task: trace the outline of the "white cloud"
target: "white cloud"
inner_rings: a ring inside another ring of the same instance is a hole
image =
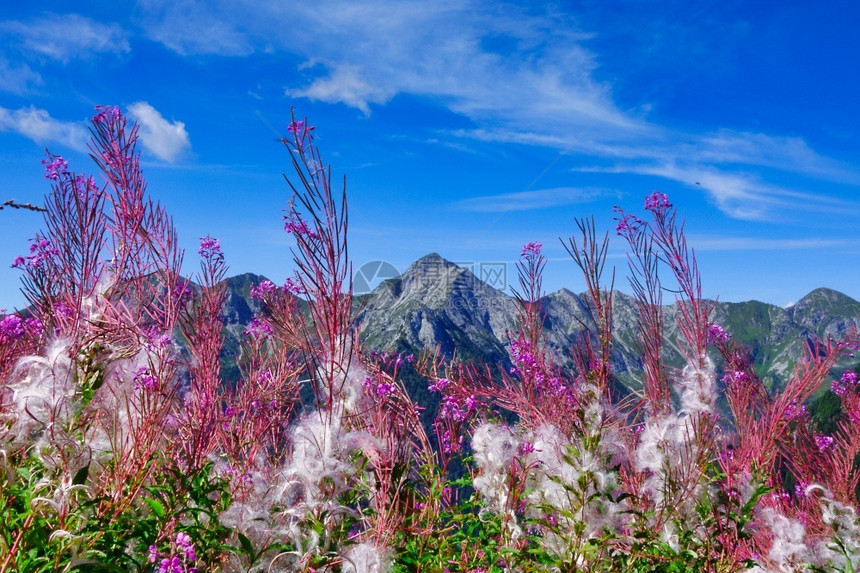
[[[0,131],[12,131],[20,134],[40,144],[46,144],[50,142],[57,142],[79,151],[85,151],[88,134],[83,125],[79,123],[59,121],[51,117],[47,110],[30,107],[13,110],[0,107]]]
[[[342,103],[360,110],[366,115],[370,115],[370,104],[382,104],[386,102],[393,96],[394,92],[372,84],[364,77],[360,68],[352,65],[335,65],[327,76],[317,79],[305,88],[287,90],[288,95],[331,103]]]
[[[745,220],[773,220],[782,212],[789,211],[796,212],[801,205],[804,212],[835,212],[858,211],[858,204],[828,197],[818,194],[790,189],[763,182],[760,177],[754,174],[739,172],[731,173],[701,164],[694,164],[682,166],[671,164],[643,165],[626,168],[619,168],[618,171],[660,176],[702,190],[708,194],[718,208],[730,217]]]
[[[350,106],[366,114],[398,93],[430,98],[476,121],[499,123],[524,130],[557,129],[596,124],[621,132],[641,129],[644,124],[616,109],[609,85],[593,79],[597,59],[582,43],[590,37],[577,31],[575,23],[556,13],[529,14],[528,8],[514,4],[499,5],[469,0],[446,2],[359,0],[323,0],[314,4],[284,3],[279,0],[247,2],[220,2],[148,0],[142,3],[145,29],[150,38],[181,54],[245,55],[251,51],[282,51],[304,60],[302,79],[291,80],[285,90],[288,95]]]
[[[3,91],[19,95],[27,93],[33,85],[42,85],[42,80],[41,75],[34,71],[26,64],[15,65],[4,57],[0,56],[0,91]]]
[[[160,159],[172,163],[181,157],[191,147],[189,135],[186,130],[184,123],[176,121],[168,121],[152,106],[146,102],[135,102],[128,107],[129,114],[140,126],[140,139],[144,147]]]
[[[608,189],[561,187],[500,194],[466,199],[456,202],[454,206],[468,211],[481,212],[502,212],[532,210],[564,205],[589,203],[601,197],[614,196],[621,196],[620,192]]]
[[[843,239],[806,238],[796,239],[786,239],[751,237],[711,237],[689,236],[687,242],[695,246],[695,250],[700,252],[709,251],[746,251],[757,250],[764,251],[787,250],[821,250],[847,246],[849,242]]]
[[[199,2],[194,0],[143,0],[139,2],[143,11],[143,24],[149,38],[162,44],[169,49],[181,55],[202,55],[245,56],[255,51],[253,43],[239,27],[246,18],[259,15],[254,4],[243,6],[241,2],[222,2],[220,6],[216,0]],[[239,9],[234,14],[233,8]]]
[[[115,23],[105,24],[77,14],[68,14],[64,15],[48,13],[31,22],[8,21],[0,22],[0,31],[17,38],[24,53],[34,53],[64,62],[77,58],[84,59],[98,53],[129,53],[130,47],[124,30]]]
[[[181,54],[246,55],[253,52],[283,52],[298,60],[297,75],[285,75],[287,96],[349,106],[366,115],[402,93],[432,101],[470,120],[473,126],[452,135],[474,140],[544,146],[591,159],[613,172],[653,175],[684,183],[709,196],[717,207],[730,217],[751,220],[772,219],[807,198],[820,210],[838,208],[817,194],[787,190],[767,180],[773,170],[857,186],[860,179],[850,167],[816,153],[801,137],[716,128],[704,132],[667,127],[648,122],[642,115],[649,102],[641,102],[636,111],[622,109],[616,102],[610,82],[599,79],[600,62],[590,35],[570,13],[535,4],[478,0],[450,0],[445,2],[365,0],[320,0],[314,4],[273,0],[178,0],[142,0],[144,28],[151,38]]]

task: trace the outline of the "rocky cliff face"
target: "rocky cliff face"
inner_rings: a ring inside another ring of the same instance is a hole
[[[387,280],[370,293],[357,299],[356,314],[362,339],[366,347],[379,350],[411,353],[438,347],[447,358],[474,360],[507,368],[511,367],[509,334],[516,329],[516,303],[513,298],[479,280],[473,273],[450,262],[434,253],[417,261],[399,277]],[[756,301],[737,303],[716,303],[712,319],[749,347],[760,373],[768,384],[780,384],[791,374],[793,367],[804,355],[811,338],[840,337],[860,324],[860,303],[840,293],[827,289],[816,289],[788,309]],[[583,325],[590,322],[590,306],[585,297],[563,289],[544,297],[547,344],[559,363],[570,363],[570,349],[575,345]],[[613,366],[620,383],[632,389],[637,388],[641,368],[636,304],[631,296],[614,292]],[[249,286],[263,279],[252,274],[228,279],[230,295],[225,313],[228,349],[235,352],[242,331],[256,309],[248,294]],[[682,366],[681,353],[672,343],[680,337],[675,324],[676,306],[668,305],[665,310],[667,361],[674,366]]]

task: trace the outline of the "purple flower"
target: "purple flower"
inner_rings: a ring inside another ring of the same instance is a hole
[[[384,399],[390,396],[395,393],[395,387],[393,384],[382,382],[376,386],[376,393],[378,397]]]
[[[184,282],[180,281],[176,283],[175,289],[173,293],[173,297],[174,301],[177,305],[183,305],[191,298],[192,292],[190,285]]]
[[[452,396],[444,396],[442,402],[439,414],[439,417],[444,419],[447,418],[459,422],[464,421],[470,410],[468,403],[465,407],[461,407],[457,399]],[[474,396],[470,398],[474,400]]]
[[[160,564],[159,573],[183,573],[183,568],[181,560],[177,555],[172,557],[162,559]]]
[[[93,116],[92,121],[97,124],[106,122],[109,120],[117,120],[121,118],[121,113],[118,107],[107,105],[108,106],[97,105],[94,109],[98,112]]]
[[[84,200],[87,196],[96,194],[99,190],[95,182],[95,179],[91,176],[86,178],[82,175],[77,175],[75,179],[75,189],[80,199]]]
[[[708,333],[707,334],[709,342],[714,343],[727,340],[730,338],[730,334],[727,332],[720,326],[716,324],[711,324],[708,329]]]
[[[626,215],[619,219],[616,228],[617,234],[629,240],[637,234],[644,225],[643,221],[633,215]]]
[[[749,376],[745,372],[741,371],[731,371],[725,373],[722,378],[722,382],[728,387],[744,382],[749,380]]]
[[[294,280],[289,277],[287,277],[283,286],[284,290],[296,296],[303,294],[306,292],[300,280]]]
[[[257,317],[254,317],[250,322],[248,326],[243,332],[246,337],[259,338],[273,335],[273,330],[271,326]]]
[[[436,382],[428,386],[428,391],[433,392],[438,392],[442,393],[450,384],[450,380],[446,378],[439,378]]]
[[[823,435],[816,435],[814,439],[819,450],[819,451],[824,452],[830,449],[834,446],[835,442],[831,436]]]
[[[847,395],[848,391],[847,387],[839,381],[834,380],[831,385],[831,391],[835,394],[840,397],[844,397]]]
[[[58,250],[51,245],[50,241],[43,236],[38,235],[31,240],[29,247],[30,255],[26,258],[18,256],[13,263],[13,268],[22,268],[25,266],[35,269],[41,269],[44,263],[54,257],[60,254]]]
[[[305,127],[305,122],[301,120],[297,121],[292,121],[288,127],[288,132],[298,135],[300,135],[304,132],[306,133],[315,130],[315,126],[309,126]]]
[[[134,390],[138,390],[142,388],[148,390],[152,390],[158,387],[158,379],[152,375],[146,367],[140,366],[136,374],[133,379],[134,385]]]
[[[180,532],[177,533],[175,541],[177,546],[183,548],[193,547],[190,537],[187,533]]]
[[[155,563],[158,559],[157,546],[153,544],[149,546],[149,562],[151,563]]]
[[[58,156],[49,156],[54,159],[50,163],[46,160],[42,160],[42,164],[45,165],[45,178],[57,181],[60,177],[60,176],[68,173],[68,164],[61,156],[57,155]]]
[[[253,285],[250,289],[250,294],[252,299],[258,301],[262,301],[274,295],[278,289],[270,280],[264,280],[255,287]]]
[[[646,197],[644,209],[651,211],[656,211],[670,208],[672,206],[667,195],[655,191]]]
[[[529,242],[522,247],[521,256],[524,257],[537,257],[541,254],[542,242]]]
[[[307,222],[296,219],[291,219],[288,217],[284,217],[286,222],[284,228],[287,233],[291,234],[307,236],[311,238],[316,238],[317,234],[308,226]]]
[[[464,401],[467,412],[470,412],[478,408],[478,402],[474,395],[471,395]]]
[[[21,317],[12,313],[0,320],[0,341],[7,341],[14,340],[24,335],[25,331],[24,326],[25,324]]]
[[[52,309],[55,315],[63,316],[67,318],[71,318],[74,314],[74,310],[67,305],[62,302],[58,302],[53,305]]]
[[[461,450],[463,440],[463,436],[460,436],[455,443],[452,438],[451,430],[446,430],[441,437],[441,442],[442,448],[445,453],[453,453]]]
[[[206,259],[223,260],[224,256],[220,249],[220,243],[218,239],[214,239],[208,235],[204,237],[201,237],[200,241],[199,252],[200,256]]]
[[[797,405],[796,401],[792,401],[786,408],[784,414],[784,418],[789,421],[790,421],[803,416],[807,413],[807,409],[805,404]]]

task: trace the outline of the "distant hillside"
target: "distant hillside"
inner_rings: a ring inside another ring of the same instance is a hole
[[[479,361],[507,368],[511,366],[507,334],[516,328],[516,305],[513,298],[481,281],[473,273],[446,260],[434,253],[421,258],[399,277],[386,280],[370,293],[357,298],[356,305],[361,337],[366,347],[378,350],[412,353],[438,347],[446,357]],[[810,338],[839,337],[860,324],[860,302],[830,289],[816,289],[788,309],[756,301],[717,304],[712,319],[749,347],[760,374],[769,385],[783,383],[804,353]],[[575,343],[583,321],[588,321],[589,306],[585,297],[564,289],[545,296],[547,344],[561,363],[569,361],[569,350]],[[639,387],[641,364],[639,357],[635,302],[629,295],[614,292],[614,339],[613,366],[620,383],[634,390]],[[258,307],[250,298],[249,287],[264,279],[260,276],[246,274],[228,279],[229,298],[224,313],[227,325],[227,342],[225,353],[235,353],[243,330]],[[677,340],[674,304],[666,307],[667,340]],[[669,344],[666,353],[668,362],[680,365],[681,355]]]

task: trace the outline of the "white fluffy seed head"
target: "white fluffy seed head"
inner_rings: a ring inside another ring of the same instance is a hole
[[[9,419],[9,431],[3,440],[13,449],[30,445],[35,442],[46,429],[56,425],[65,425],[73,414],[75,387],[74,365],[69,354],[69,341],[62,339],[56,339],[48,346],[44,356],[26,356],[19,360],[11,376],[8,387],[11,392],[8,401],[11,407],[7,415]]]
[[[716,400],[715,369],[712,361],[709,357],[705,356],[700,359],[700,364],[687,364],[682,371],[679,381],[682,411],[691,415],[699,413],[713,413]]]
[[[382,550],[375,545],[370,543],[360,543],[347,547],[342,556],[343,562],[341,567],[342,573],[387,573],[391,568],[391,564],[389,556]]]

